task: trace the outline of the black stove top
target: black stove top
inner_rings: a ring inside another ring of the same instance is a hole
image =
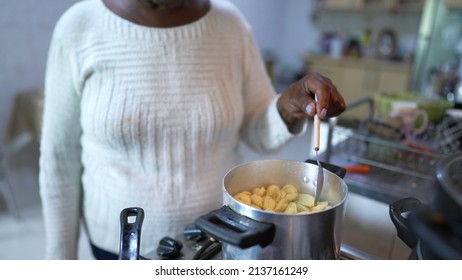
[[[176,239],[183,244],[183,248],[181,250],[180,255],[172,259],[179,260],[192,260],[198,257],[197,253],[204,245],[209,243],[210,239],[204,239],[199,242],[195,242],[187,241],[183,238]],[[378,259],[374,256],[362,251],[345,244],[342,244],[340,250],[340,260],[375,260]],[[215,241],[214,243],[217,248],[212,248],[217,252],[212,253],[210,257],[205,257],[204,259],[221,260],[221,254],[220,247],[219,243]],[[144,258],[158,260],[163,259],[157,255],[155,251],[145,255]]]

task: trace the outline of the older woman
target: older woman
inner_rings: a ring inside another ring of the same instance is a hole
[[[47,68],[40,164],[40,187],[46,230],[46,259],[76,259],[80,220],[86,229],[96,258],[116,258],[119,250],[119,216],[122,209],[132,206],[144,207],[146,216],[143,226],[141,253],[153,251],[162,237],[179,235],[185,226],[199,216],[222,205],[220,182],[224,174],[237,163],[236,149],[241,138],[257,151],[270,151],[280,148],[290,139],[304,132],[305,120],[317,113],[323,118],[340,114],[346,108],[343,99],[330,80],[313,72],[287,88],[283,93],[276,95],[264,68],[260,54],[248,24],[232,4],[217,0],[87,0],[74,4],[57,23],[50,47]]]

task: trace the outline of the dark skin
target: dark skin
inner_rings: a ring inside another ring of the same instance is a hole
[[[116,14],[125,19],[137,24],[147,26],[164,28],[180,26],[194,22],[204,16],[210,9],[210,0],[102,0],[108,8]]]
[[[309,117],[314,117],[317,113],[321,120],[338,115],[345,111],[346,107],[344,99],[330,79],[316,72],[310,72],[301,79],[287,87],[282,93],[278,101],[277,106],[278,110],[288,127],[290,131],[294,133],[299,132],[304,121]],[[315,100],[317,97],[317,103]]]
[[[301,131],[304,121],[318,113],[321,120],[338,115],[345,111],[346,107],[344,100],[330,79],[316,72],[311,72],[298,81],[290,85],[282,92],[277,104],[278,111],[288,127],[289,131],[296,133]],[[210,9],[210,0],[103,0],[108,9],[123,18],[137,24],[152,27],[166,28],[179,26],[191,23],[203,17]]]

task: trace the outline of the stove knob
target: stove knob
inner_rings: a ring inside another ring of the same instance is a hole
[[[198,227],[194,224],[189,224],[191,225],[187,225],[184,230],[184,236],[185,240],[190,241],[196,242],[204,238],[205,236],[204,232]]]
[[[159,245],[157,249],[157,255],[162,258],[167,259],[173,259],[179,256],[182,248],[183,248],[183,244],[181,242],[169,237],[164,237],[159,241]]]

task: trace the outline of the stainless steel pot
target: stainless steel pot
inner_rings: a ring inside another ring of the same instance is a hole
[[[339,176],[326,169],[324,173],[324,186],[320,200],[329,202],[331,208],[318,212],[291,214],[277,213],[257,209],[244,204],[233,198],[236,193],[271,184],[281,185],[292,184],[298,188],[299,193],[314,194],[314,184],[308,184],[316,179],[318,166],[310,163],[286,160],[262,160],[239,165],[228,172],[223,179],[223,207],[197,219],[195,224],[210,235],[223,242],[222,249],[222,257],[229,260],[246,259],[339,259],[340,255],[341,233],[348,188],[344,180]],[[335,169],[344,177],[345,171],[341,167],[324,164]]]
[[[440,160],[436,167],[436,190],[429,205],[425,205],[417,199],[411,197],[405,198],[395,201],[390,204],[389,213],[392,221],[396,227],[398,236],[413,250],[410,259],[462,259],[462,172],[462,152],[457,152],[449,156]]]

